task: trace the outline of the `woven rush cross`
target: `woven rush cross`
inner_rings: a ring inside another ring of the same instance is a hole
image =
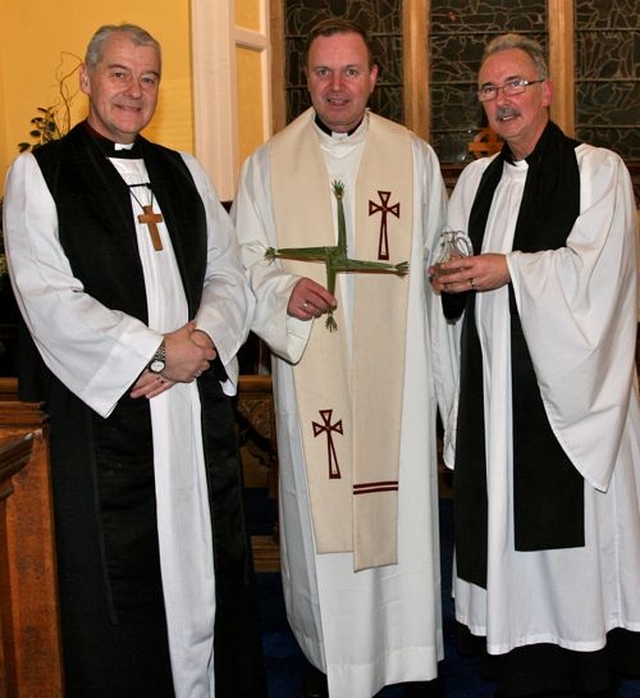
[[[338,273],[388,273],[403,276],[409,272],[409,265],[407,261],[396,264],[355,259],[349,258],[347,249],[346,236],[346,227],[343,202],[345,184],[337,180],[332,183],[332,190],[337,202],[338,236],[337,245],[300,248],[277,248],[269,247],[264,256],[271,261],[278,258],[303,261],[324,263],[326,268],[327,288],[329,292],[335,295],[335,289],[336,277]],[[329,331],[337,330],[337,324],[333,316],[333,311],[329,310],[327,314],[326,326]]]

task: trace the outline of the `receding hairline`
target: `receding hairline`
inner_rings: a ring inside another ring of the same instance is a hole
[[[137,25],[128,23],[122,23],[120,24],[107,24],[100,27],[93,35],[87,47],[84,61],[89,70],[94,69],[98,64],[102,58],[103,49],[106,41],[113,36],[121,34],[126,36],[135,46],[147,46],[153,48],[157,51],[159,62],[162,63],[162,56],[161,47],[159,43],[148,31]]]
[[[311,47],[314,41],[320,37],[328,37],[340,34],[354,34],[361,37],[365,45],[367,51],[369,68],[372,68],[375,62],[373,58],[373,51],[369,36],[365,28],[357,23],[347,19],[339,18],[330,18],[321,21],[314,25],[307,36],[305,51],[305,66],[308,66],[308,60]]]
[[[481,61],[481,68],[489,57],[493,56],[506,50],[519,49],[526,53],[531,59],[540,79],[547,80],[549,76],[548,68],[544,52],[539,42],[525,35],[514,33],[508,33],[496,37],[489,42],[484,51]]]

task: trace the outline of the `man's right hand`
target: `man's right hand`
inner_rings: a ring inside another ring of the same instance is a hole
[[[303,277],[296,284],[292,292],[288,303],[287,310],[289,315],[301,320],[309,320],[320,316],[337,307],[337,303],[336,299],[326,288],[309,278]]]
[[[209,368],[210,361],[214,360],[217,354],[210,340],[206,343],[197,333],[194,322],[189,322],[180,329],[165,335],[166,365],[164,370],[158,374],[146,369],[137,380],[132,389],[130,394],[132,398],[151,398],[170,389],[177,382],[189,383],[196,379],[201,373]]]

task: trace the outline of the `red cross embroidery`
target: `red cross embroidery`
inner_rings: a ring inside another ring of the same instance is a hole
[[[327,448],[329,472],[329,479],[341,479],[341,475],[332,432],[343,434],[343,429],[342,420],[338,420],[335,424],[331,424],[333,409],[319,410],[319,413],[322,418],[323,424],[312,422],[314,438],[323,433],[327,433]]]
[[[389,213],[393,214],[396,218],[400,218],[400,203],[398,202],[393,205],[389,206],[389,201],[392,193],[388,191],[377,191],[380,198],[381,204],[377,204],[376,202],[369,200],[369,216],[379,212],[381,213],[380,232],[378,255],[379,260],[389,260],[388,239],[388,229],[387,216]]]

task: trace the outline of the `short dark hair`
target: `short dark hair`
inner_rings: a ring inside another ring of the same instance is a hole
[[[329,18],[319,22],[313,26],[308,35],[306,43],[305,56],[305,66],[308,65],[308,59],[311,46],[316,39],[321,36],[327,37],[337,34],[348,34],[353,33],[358,35],[362,38],[367,49],[369,61],[369,68],[373,67],[374,63],[372,46],[366,30],[360,25],[350,20],[341,18]]]
[[[118,25],[112,24],[102,26],[95,32],[88,45],[85,56],[85,63],[89,70],[94,69],[98,64],[102,58],[102,52],[105,41],[115,34],[122,33],[126,34],[133,44],[137,46],[151,46],[157,50],[159,58],[161,62],[161,48],[159,42],[146,30],[136,25],[127,23],[123,23]]]

